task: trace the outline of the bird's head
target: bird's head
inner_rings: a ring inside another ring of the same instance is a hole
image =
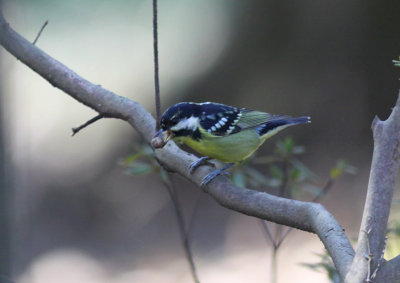
[[[169,140],[176,137],[192,136],[198,133],[198,128],[200,121],[198,113],[200,108],[199,104],[194,103],[182,102],[174,105],[167,109],[161,118],[160,125],[160,129],[153,138],[152,143],[153,147],[158,148],[162,148],[167,142]]]

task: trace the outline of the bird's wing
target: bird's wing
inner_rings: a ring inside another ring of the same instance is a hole
[[[264,112],[257,111],[245,109],[241,109],[241,116],[237,124],[237,126],[241,127],[242,129],[253,128],[271,121],[273,121],[279,118],[281,119],[283,116],[276,115],[272,115]]]
[[[203,104],[201,110],[202,110],[200,122],[201,125],[207,132],[216,136],[223,136],[237,133],[245,129],[257,127],[268,122],[272,122],[279,119],[285,118],[286,116],[273,115],[263,112],[245,109],[241,109],[221,104]]]
[[[210,103],[202,103],[200,111],[200,124],[203,129],[209,133],[216,136],[224,136],[236,132],[240,131],[240,127],[236,126],[240,119],[241,113],[241,109],[234,107],[222,104]]]

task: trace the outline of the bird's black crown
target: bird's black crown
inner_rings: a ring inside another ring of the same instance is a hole
[[[160,127],[165,130],[170,128],[175,125],[181,120],[185,118],[188,118],[192,116],[197,116],[199,112],[201,106],[199,104],[187,102],[183,102],[174,105],[167,109],[162,116],[160,123]]]

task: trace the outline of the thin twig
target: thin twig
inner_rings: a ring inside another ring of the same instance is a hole
[[[273,283],[277,282],[277,256],[280,245],[283,241],[282,232],[282,225],[278,224],[275,224],[275,232],[274,237],[272,234],[266,222],[262,219],[259,220],[267,236],[267,239],[271,242],[273,246],[271,262],[271,282]],[[281,187],[280,185],[278,196],[283,197],[290,197],[290,192],[287,191],[289,180],[288,163],[288,159],[284,158],[282,161],[282,169],[283,173],[282,182]]]
[[[105,117],[105,116],[100,114],[96,116],[89,120],[85,123],[77,127],[73,128],[72,129],[72,136],[73,136],[77,133],[84,128],[101,119]]]
[[[329,178],[327,182],[323,188],[311,201],[311,202],[315,202],[319,201],[322,197],[326,195],[334,183],[334,179],[330,178]]]
[[[384,243],[384,247],[381,253],[381,255],[378,261],[378,263],[376,267],[376,268],[371,276],[372,281],[376,277],[378,270],[379,270],[382,263],[383,261],[384,263],[384,256],[387,245],[387,241],[388,239],[386,236]]]
[[[334,179],[330,178],[329,178],[327,182],[323,188],[311,201],[312,202],[316,202],[326,195],[331,188],[334,183]],[[285,239],[293,230],[293,229],[291,226],[282,236],[280,240],[278,241],[277,246],[279,247]]]
[[[40,37],[42,32],[47,25],[48,24],[48,20],[46,20],[42,26],[33,42],[33,44],[34,46],[37,42],[39,38]]]
[[[290,227],[284,232],[286,233],[283,233],[281,237],[277,243],[276,246],[279,248],[285,239],[288,235],[293,229]]]
[[[158,47],[158,31],[157,10],[157,0],[153,0],[153,37],[154,59],[154,67],[155,91],[155,95],[156,117],[156,130],[158,130],[159,124],[161,117],[161,109],[160,94],[159,73]]]
[[[275,244],[273,249],[272,251],[272,255],[271,262],[272,260],[271,270],[271,283],[277,283],[278,273],[278,261],[277,263],[278,258],[279,246]],[[281,233],[282,225],[278,224],[275,224],[275,230],[274,241],[275,243],[280,241],[281,239]]]
[[[198,198],[193,206],[192,214],[191,215],[189,219],[189,222],[187,226],[186,233],[187,237],[190,237],[193,227],[194,221],[195,218],[199,209],[202,198],[205,194],[202,192],[201,196]]]
[[[289,181],[288,163],[288,159],[286,158],[284,158],[282,162],[283,179],[280,187],[279,194],[280,197],[290,197],[290,191],[287,190]]]
[[[280,245],[276,244],[282,242],[282,230],[283,226],[279,224],[275,224],[274,247],[272,251],[272,255],[271,262],[272,260],[271,271],[271,283],[276,283],[278,279],[278,264],[277,259]],[[289,178],[288,165],[288,159],[284,158],[282,162],[282,168],[283,174],[282,183],[279,190],[279,196],[282,197],[290,197],[290,191],[288,191]]]
[[[277,259],[278,253],[278,249],[275,249],[275,247],[272,254],[271,265],[271,283],[277,283],[277,281],[278,275],[277,277],[278,271]]]
[[[275,239],[273,237],[271,231],[270,231],[268,226],[266,222],[264,220],[260,219],[259,223],[260,223],[267,236],[267,239],[270,240],[275,250],[276,246]]]
[[[368,262],[368,266],[367,277],[365,281],[366,282],[372,282],[371,277],[371,263],[373,258],[373,254],[371,254],[370,243],[370,235],[371,229],[367,231],[363,230],[364,234],[365,232],[367,236],[367,247],[368,253],[365,257]]]
[[[173,185],[165,181],[163,181],[163,183],[168,192],[172,202],[178,223],[178,225],[186,257],[189,263],[190,268],[193,279],[195,283],[200,283],[197,273],[190,246],[190,243],[188,235],[186,232],[183,214],[182,209],[179,203],[176,192]]]
[[[260,220],[262,226],[273,246],[272,255],[271,262],[272,260],[271,267],[271,282],[277,282],[277,258],[279,249],[283,242],[293,229],[292,227],[288,228],[282,235],[282,225],[276,224],[275,234],[273,237],[267,225],[264,220]],[[279,192],[279,196],[283,197],[288,196],[289,198],[291,193],[287,192],[287,188],[289,180],[289,176],[287,164],[287,160],[285,158],[283,165],[283,170],[284,174],[281,186]],[[331,177],[317,196],[315,196],[312,202],[318,201],[322,196],[326,195],[329,190],[332,186],[334,181]]]

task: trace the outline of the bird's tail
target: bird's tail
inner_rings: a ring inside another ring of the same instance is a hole
[[[311,118],[307,116],[300,117],[294,118],[286,116],[282,116],[276,115],[277,116],[272,116],[270,120],[264,124],[261,125],[256,128],[258,134],[264,138],[268,138],[273,135],[280,131],[289,126],[300,124],[309,123],[311,123]]]
[[[290,118],[283,119],[281,120],[286,120],[286,123],[289,124],[298,124],[311,123],[311,117],[307,116],[302,116],[304,117]]]

